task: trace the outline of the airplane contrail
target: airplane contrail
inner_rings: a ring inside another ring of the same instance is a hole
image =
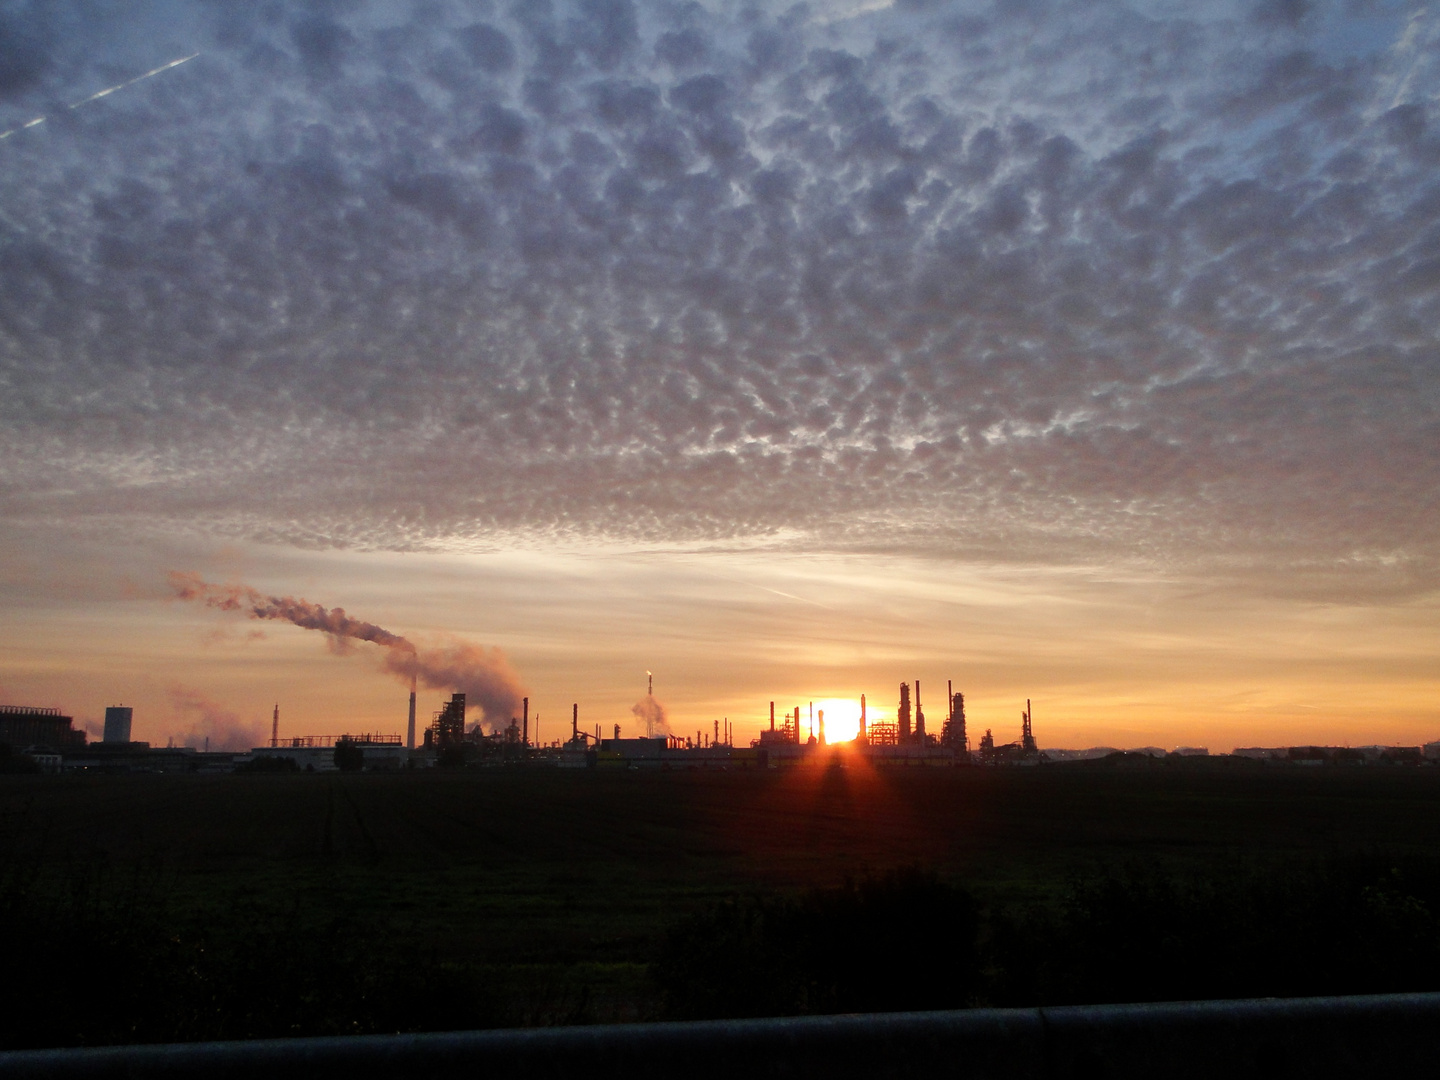
[[[198,52],[181,58],[173,60],[142,74],[111,87],[102,90],[66,106],[70,111],[124,89],[138,82],[169,70],[202,55]],[[0,140],[4,140],[17,132],[38,126],[46,121],[47,116],[40,116],[0,134]]]

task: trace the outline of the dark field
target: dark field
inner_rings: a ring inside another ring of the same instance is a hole
[[[1265,883],[1257,911],[1284,922],[1274,898],[1358,874],[1336,911],[1378,912],[1395,924],[1376,948],[1430,954],[1440,857],[1440,769],[1224,768],[1216,766],[875,771],[856,767],[713,773],[508,770],[374,774],[0,778],[0,834],[10,992],[9,1014],[43,991],[51,1019],[10,1023],[0,1036],[9,1045],[610,1021],[723,1011],[808,1011],[802,1004],[734,1002],[746,983],[721,987],[731,1005],[677,1004],[676,981],[694,981],[687,963],[722,964],[786,922],[853,918],[844,933],[864,935],[864,918],[901,922],[921,954],[928,935],[961,933],[944,925],[949,897],[963,896],[978,964],[955,1005],[1134,991],[1124,986],[1086,990],[1021,947],[1101,922],[1194,919],[1229,902],[1214,882],[1290,882],[1280,892]],[[907,867],[924,868],[923,882],[838,903],[815,892]],[[694,955],[694,940],[730,941],[726,934],[751,935],[713,956]],[[1226,916],[1234,924],[1256,921],[1249,909]],[[1151,907],[1122,913],[1139,895]],[[1429,978],[1407,968],[1400,981]]]

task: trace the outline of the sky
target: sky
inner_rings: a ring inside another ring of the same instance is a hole
[[[1014,740],[1028,698],[1041,747],[1420,743],[1440,736],[1440,7],[1406,3],[822,2],[803,4],[593,2],[9,0],[0,19],[0,702],[60,707],[97,732],[106,705],[133,705],[137,739],[244,748],[265,737],[277,702],[284,734],[403,731],[408,685],[376,646],[178,598],[171,574],[336,608],[429,650],[478,649],[505,677],[484,718],[528,695],[544,740],[563,734],[574,702],[584,724],[634,733],[647,670],[673,730],[686,735],[728,718],[746,739],[777,709],[867,698],[871,718],[893,714],[900,682],[921,681],[933,730],[948,681],[965,694],[971,731]],[[439,678],[421,691],[422,721],[446,695]]]

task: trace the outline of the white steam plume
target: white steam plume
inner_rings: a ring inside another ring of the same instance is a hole
[[[653,695],[648,694],[632,706],[631,712],[644,725],[645,735],[651,737],[670,734],[666,709]]]

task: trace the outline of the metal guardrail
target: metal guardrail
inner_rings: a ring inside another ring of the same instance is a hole
[[[259,1077],[268,1080],[379,1077],[433,1078],[574,1077],[793,1078],[896,1077],[1033,1078],[1094,1078],[1400,1077],[1440,1075],[1440,994],[978,1010],[398,1035],[382,1035],[25,1051],[0,1054],[0,1078]]]

